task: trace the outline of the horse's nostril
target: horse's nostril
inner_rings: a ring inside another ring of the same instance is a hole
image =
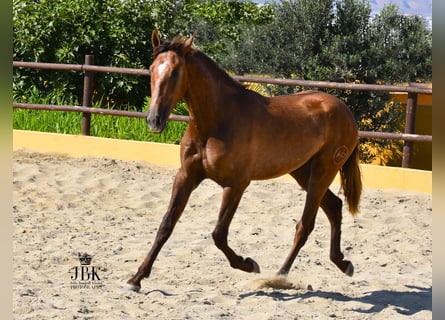
[[[158,128],[162,123],[161,117],[158,115],[155,117],[155,123]]]
[[[150,112],[147,116],[146,118],[146,122],[151,131],[154,132],[158,133],[162,131],[163,130],[165,125],[165,121],[163,116],[154,112]]]

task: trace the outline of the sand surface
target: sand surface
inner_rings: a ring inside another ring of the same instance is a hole
[[[142,162],[127,162],[108,159],[72,158],[51,154],[42,154],[16,150],[13,155],[13,269],[13,307],[14,319],[298,319],[432,319],[432,199],[431,194],[364,188],[360,214],[354,218],[345,210],[343,219],[342,248],[346,258],[353,262],[355,269],[354,277],[343,275],[329,259],[329,224],[323,212],[319,212],[314,231],[298,256],[286,281],[288,288],[273,288],[266,285],[284,261],[293,239],[295,222],[301,217],[305,194],[292,179],[284,178],[252,183],[246,191],[230,228],[229,243],[238,254],[255,259],[261,267],[262,274],[249,274],[231,268],[223,255],[214,245],[211,237],[221,198],[221,187],[210,181],[204,181],[194,192],[172,236],[164,247],[155,263],[151,277],[143,281],[140,293],[123,292],[121,288],[138,267],[150,247],[169,200],[175,168],[155,166]],[[79,252],[92,256],[91,264],[83,269],[78,258]],[[338,193],[338,186],[331,189]]]

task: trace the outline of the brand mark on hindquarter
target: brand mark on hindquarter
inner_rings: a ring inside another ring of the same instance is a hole
[[[343,145],[343,146],[338,147],[335,151],[333,155],[333,160],[335,164],[338,164],[342,162],[346,157],[348,152],[348,148],[347,147]]]

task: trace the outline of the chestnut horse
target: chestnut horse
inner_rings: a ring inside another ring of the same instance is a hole
[[[350,261],[345,260],[340,248],[342,209],[342,201],[328,188],[339,171],[341,183],[350,211],[353,215],[357,212],[362,186],[358,158],[358,129],[354,117],[344,103],[332,95],[316,91],[307,91],[297,94],[273,97],[265,97],[247,89],[217,66],[212,60],[192,46],[193,36],[187,39],[176,37],[170,42],[161,39],[155,29],[152,34],[154,60],[150,68],[152,97],[146,121],[152,132],[162,132],[174,106],[182,99],[187,103],[190,115],[190,122],[180,144],[181,165],[174,180],[169,207],[162,221],[151,249],[135,275],[128,281],[126,289],[140,291],[141,280],[149,276],[155,259],[172,232],[185,207],[191,193],[205,178],[211,179],[223,187],[223,195],[217,223],[212,235],[216,246],[224,253],[232,267],[248,272],[260,272],[259,266],[253,259],[240,256],[229,247],[227,238],[230,224],[244,191],[251,181],[277,177],[289,173],[306,191],[306,200],[301,220],[297,224],[293,245],[278,274],[287,275],[297,255],[313,229],[316,215],[320,205],[328,217],[331,228],[330,258],[345,275],[353,276],[353,266]]]

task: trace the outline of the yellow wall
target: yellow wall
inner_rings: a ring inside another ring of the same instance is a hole
[[[179,146],[159,143],[145,142],[127,140],[111,139],[77,135],[70,135],[18,130],[13,130],[13,149],[27,149],[38,152],[59,153],[74,157],[103,157],[122,160],[137,160],[144,161],[159,165],[176,166],[180,166],[179,155]]]
[[[160,165],[179,167],[180,163],[179,158],[179,146],[166,144],[101,138],[76,135],[64,135],[60,134],[15,130],[13,132],[13,146],[14,150],[21,149],[27,149],[31,151],[50,153],[59,153],[74,157],[88,157],[109,158],[121,160],[138,160]],[[361,164],[364,187],[407,190],[430,193],[432,192],[432,172],[428,171]],[[338,184],[338,175],[334,183]]]

